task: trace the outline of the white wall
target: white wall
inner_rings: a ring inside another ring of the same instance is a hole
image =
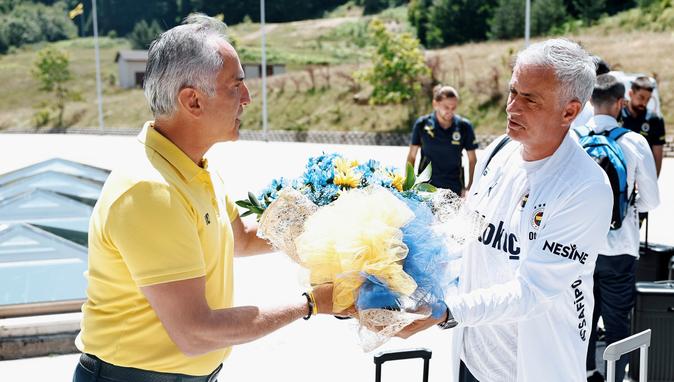
[[[132,88],[136,86],[135,81],[135,76],[136,72],[145,72],[146,66],[146,62],[142,61],[128,61],[120,59],[118,63],[119,73],[119,86],[123,88]]]

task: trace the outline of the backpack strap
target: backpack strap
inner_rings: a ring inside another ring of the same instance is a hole
[[[632,131],[628,129],[623,127],[617,127],[613,129],[604,133],[609,138],[615,141],[627,133]]]
[[[579,139],[589,135],[591,135],[592,131],[587,125],[583,125],[581,126],[577,126],[573,128],[574,133],[575,132]]]
[[[491,153],[486,162],[484,168],[486,169],[493,158],[504,146],[512,140],[509,136],[506,135],[503,139],[499,142]]]
[[[609,131],[605,132],[605,135],[609,138],[615,141],[627,133],[631,132],[631,130],[623,127],[617,127]],[[632,191],[628,199],[628,205],[634,205],[636,201],[636,185],[633,185]],[[626,169],[626,164],[623,159],[623,164]]]

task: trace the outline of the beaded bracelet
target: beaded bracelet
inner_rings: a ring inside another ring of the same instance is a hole
[[[313,314],[317,314],[313,312],[316,310],[316,305],[314,301],[314,299],[311,292],[309,293],[305,292],[301,294],[306,297],[307,301],[307,311],[308,309],[307,315],[303,317],[304,320],[308,320]]]

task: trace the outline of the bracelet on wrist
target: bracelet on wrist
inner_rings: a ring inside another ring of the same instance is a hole
[[[444,330],[453,328],[458,325],[458,322],[455,320],[448,307],[446,309],[447,318],[446,316],[446,320],[437,324],[440,328]]]
[[[308,293],[306,292],[305,292],[301,295],[307,298],[307,315],[303,317],[304,320],[308,320],[311,316],[315,314],[316,308],[315,300],[314,300],[312,291]]]

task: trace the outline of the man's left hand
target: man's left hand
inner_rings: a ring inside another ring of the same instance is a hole
[[[401,338],[406,339],[417,333],[425,330],[442,322],[446,319],[446,315],[440,318],[434,318],[431,316],[424,319],[417,320],[413,322],[404,328],[395,335]]]

